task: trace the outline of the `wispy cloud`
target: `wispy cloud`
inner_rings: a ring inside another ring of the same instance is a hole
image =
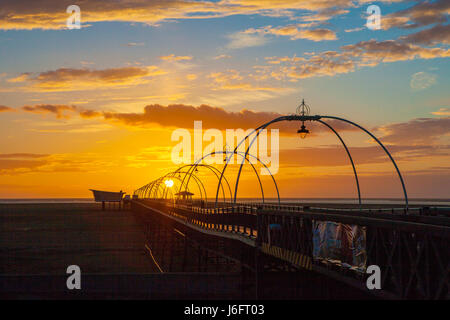
[[[99,70],[86,68],[81,69],[65,68],[37,73],[23,73],[15,78],[11,78],[7,81],[14,84],[21,83],[26,83],[32,86],[25,90],[40,91],[65,91],[92,90],[100,88],[109,87],[125,86],[142,84],[148,82],[148,77],[160,76],[167,73],[156,66],[144,66],[142,67],[127,67],[111,68]]]
[[[0,106],[0,112],[12,112],[16,110],[12,108],[7,106],[1,105]]]
[[[422,90],[430,87],[436,83],[437,81],[437,76],[434,74],[429,73],[425,72],[417,72],[411,76],[410,85],[410,87],[414,90]]]
[[[228,35],[229,43],[227,44],[227,48],[232,49],[238,49],[250,47],[261,46],[267,43],[268,39],[263,34],[259,33],[251,33],[244,31],[238,32]]]
[[[281,0],[272,1],[256,0],[199,1],[179,0],[126,1],[116,1],[112,3],[101,0],[92,0],[81,3],[83,24],[107,21],[113,21],[134,22],[152,25],[157,25],[163,21],[178,19],[207,19],[223,17],[234,15],[252,15],[256,14],[293,17],[293,10],[316,10],[330,14],[337,7],[350,7],[353,3],[349,0],[307,0],[303,1]],[[24,0],[20,1],[10,0],[2,0],[2,10],[8,14],[0,16],[0,29],[66,29],[66,20],[68,16],[64,9],[73,2],[66,0],[46,0],[45,5],[45,10],[33,0]]]
[[[176,56],[175,54],[171,54],[166,56],[161,56],[160,58],[161,60],[172,61],[188,61],[193,59],[193,57],[191,56]]]
[[[450,116],[450,108],[448,107],[443,107],[438,110],[431,113],[434,115],[443,116]]]

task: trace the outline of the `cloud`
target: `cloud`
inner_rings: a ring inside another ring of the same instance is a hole
[[[10,154],[0,154],[0,172],[2,174],[15,171],[32,170],[40,166],[45,164],[45,158],[49,155],[43,154],[21,153],[14,153]]]
[[[343,30],[347,33],[351,32],[355,32],[359,31],[364,30],[364,27],[355,27],[357,28],[347,29]]]
[[[206,19],[224,17],[234,15],[255,15],[253,14],[293,17],[293,10],[316,10],[320,11],[338,7],[352,7],[352,0],[310,0],[304,1],[282,0],[271,1],[263,0],[192,1],[186,0],[117,1],[111,2],[100,0],[90,0],[80,3],[82,25],[98,22],[109,21],[136,22],[155,26],[163,21],[179,19]],[[0,28],[5,30],[16,29],[65,29],[68,16],[65,9],[74,2],[70,0],[46,0],[44,4],[38,4],[33,0],[2,0],[2,12],[0,16]]]
[[[12,108],[7,106],[1,105],[0,106],[0,112],[13,112],[16,110]]]
[[[73,153],[61,154],[34,154],[19,153],[15,154],[7,154],[2,158],[0,155],[0,173],[5,174],[20,174],[44,172],[48,173],[75,172],[92,172],[107,171],[109,167],[117,166],[117,159],[109,157],[103,154],[84,153],[80,154]]]
[[[74,114],[79,114],[80,117],[86,119],[94,118],[102,116],[103,112],[86,109],[72,105],[63,105],[41,104],[37,104],[39,105],[29,106],[27,105],[19,108],[24,112],[39,114],[51,114],[55,115],[59,119],[66,119],[70,118]],[[44,130],[39,130],[42,132]]]
[[[264,30],[265,33],[271,34],[279,36],[289,36],[291,40],[306,39],[314,41],[335,40],[337,39],[336,33],[329,29],[324,28],[310,29],[300,29],[299,26],[301,25],[290,25],[282,27],[276,28],[266,27]]]
[[[244,109],[238,112],[230,112],[220,108],[206,105],[194,106],[180,104],[176,104],[165,106],[154,104],[145,106],[143,113],[127,113],[103,112],[103,116],[105,120],[116,122],[130,126],[145,127],[150,127],[155,124],[167,127],[174,127],[192,129],[194,121],[202,121],[203,128],[215,128],[221,130],[237,128],[247,129],[251,128],[255,128],[275,118],[282,116],[282,114],[271,112],[261,112],[248,110]],[[295,134],[298,129],[299,125],[298,121],[293,121],[271,126],[271,128],[278,128],[285,132]],[[355,128],[340,121],[326,120],[338,130],[356,130]],[[318,133],[329,130],[322,125],[310,123],[311,132]]]
[[[173,54],[171,54],[167,56],[161,56],[160,58],[161,60],[172,61],[170,62],[177,61],[183,61],[192,60],[193,57],[189,56],[176,56]]]
[[[435,84],[437,76],[436,75],[425,72],[418,72],[414,74],[413,74],[411,78],[410,85],[411,88],[415,90],[422,90],[427,88]]]
[[[377,128],[384,134],[381,138],[383,141],[395,144],[418,145],[416,144],[428,145],[435,144],[442,137],[450,135],[450,117],[444,117],[440,118],[420,118],[401,123],[394,123]]]
[[[88,118],[93,118],[102,116],[102,113],[98,111],[90,110],[80,110],[79,113],[80,117],[90,119]]]
[[[432,112],[433,115],[446,116],[450,116],[450,108],[446,107],[443,107],[438,110],[434,112]]]
[[[320,22],[322,23],[331,19],[338,15],[342,15],[347,13],[350,11],[349,10],[333,7],[335,8],[328,8],[323,10],[319,10],[315,13],[305,15],[300,17],[299,19],[303,21],[312,22]]]
[[[212,59],[217,60],[224,59],[228,59],[232,57],[229,55],[223,54],[221,55],[216,56]]]
[[[131,47],[139,46],[143,46],[146,44],[143,42],[130,42],[126,44],[126,46]]]
[[[213,90],[229,90],[252,91],[252,92],[259,91],[273,92],[284,93],[289,92],[293,89],[283,87],[279,87],[256,85],[245,81],[244,78],[239,71],[231,69],[224,72],[218,72],[212,73],[207,77],[213,79]]]
[[[190,81],[192,81],[197,79],[199,77],[195,74],[189,74],[185,77]]]
[[[341,51],[327,51],[316,54],[314,53],[308,54],[308,57],[267,57],[266,62],[273,67],[262,69],[260,71],[278,80],[286,79],[291,80],[320,76],[332,76],[352,72],[358,67],[375,66],[381,63],[420,59],[429,59],[450,57],[450,49],[437,47],[424,47],[409,43],[407,39],[378,41],[373,39],[366,41],[362,41],[355,44],[341,46]]]
[[[243,40],[248,35],[254,35],[258,38],[264,39],[265,42],[269,40],[264,36],[269,35],[284,36],[288,36],[292,40],[305,39],[314,41],[335,40],[337,39],[336,33],[329,29],[324,28],[310,29],[305,29],[303,24],[292,24],[287,26],[277,27],[267,26],[260,28],[256,29],[252,28],[246,30],[238,33]]]
[[[450,25],[437,25],[433,27],[428,29],[427,29],[414,33],[408,35],[400,38],[401,40],[409,43],[431,45],[440,43],[441,44],[450,44]]]
[[[48,154],[42,154],[24,153],[12,153],[10,154],[0,154],[0,159],[31,159],[40,158],[48,156]]]
[[[389,29],[393,27],[397,27],[406,29],[411,28],[416,28],[438,23],[440,24],[445,23],[448,19],[448,15],[450,12],[450,4],[448,0],[439,0],[435,1],[427,1],[419,2],[415,5],[409,8],[389,14],[383,17],[382,16],[381,27],[384,29]]]
[[[268,71],[272,77],[279,79],[300,79],[321,76],[333,76],[337,74],[341,74],[354,71],[357,64],[349,55],[342,54],[335,51],[329,51],[314,55],[308,58],[296,57],[288,58],[290,57],[282,57],[280,58],[272,57],[268,59],[268,63],[273,65],[278,66],[276,70]]]
[[[41,105],[29,106],[23,106],[21,109],[26,112],[36,113],[40,114],[44,114],[48,113],[55,114],[57,118],[64,118],[68,117],[63,113],[66,111],[72,111],[70,112],[76,111],[76,107],[74,106],[60,105],[41,104],[39,104]]]
[[[230,40],[226,47],[230,49],[239,49],[249,47],[261,46],[267,43],[268,39],[263,34],[259,33],[252,33],[245,31],[240,31],[242,32],[237,32],[229,35],[226,37]]]
[[[422,47],[407,43],[403,43],[396,40],[377,41],[373,39],[368,41],[364,41],[351,45],[342,46],[342,50],[354,57],[361,57],[365,60],[373,63],[382,62],[391,62],[408,60],[412,60],[416,58],[429,59],[443,57],[450,57],[450,50],[441,48],[430,48]]]
[[[65,91],[92,90],[106,87],[125,86],[141,84],[149,82],[146,78],[166,74],[166,72],[155,66],[146,66],[142,67],[124,67],[104,69],[100,70],[84,68],[83,69],[65,68],[37,73],[24,73],[14,78],[7,80],[12,83],[30,83],[32,87],[31,90],[42,91]]]
[[[301,30],[297,36],[294,37],[297,39],[306,39],[314,41],[332,40],[336,40],[337,38],[336,33],[333,31],[328,29],[322,28],[318,29],[306,30]]]

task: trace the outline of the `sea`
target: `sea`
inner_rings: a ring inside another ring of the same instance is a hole
[[[17,198],[15,199],[0,199],[0,204],[25,204],[66,203],[94,203],[94,198]],[[285,198],[280,200],[283,203],[318,203],[349,204],[357,204],[359,199],[349,198]],[[440,206],[450,206],[450,199],[436,199],[419,198],[415,199],[409,199],[409,205],[415,205]],[[373,204],[396,205],[400,205],[404,204],[404,199],[382,198],[370,198],[368,199],[363,199],[363,204]],[[261,198],[243,198],[238,200],[238,202],[260,202]],[[270,202],[277,203],[277,198],[266,198],[265,202],[269,203]]]

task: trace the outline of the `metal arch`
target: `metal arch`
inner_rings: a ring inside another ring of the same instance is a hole
[[[262,125],[255,129],[242,139],[238,144],[234,150],[236,153],[238,149],[243,142],[244,142],[253,134],[258,130],[262,130],[263,129],[269,125],[273,123],[285,120],[295,120],[293,119],[297,116],[281,116],[266,123]],[[218,198],[218,193],[219,187],[222,183],[222,179],[224,176],[225,171],[231,158],[231,155],[229,159],[228,157],[227,160],[222,170],[220,179],[219,180],[218,187],[216,191],[216,202]],[[245,152],[248,154],[249,149]],[[256,137],[258,136],[260,131],[259,131]],[[244,164],[242,162],[241,166]],[[279,198],[279,202],[280,204],[280,200]],[[241,168],[240,169],[239,173],[241,170]]]
[[[264,193],[262,183],[256,169],[252,163],[248,160],[246,156],[250,156],[254,158],[263,165],[268,172],[272,179],[274,183],[277,192],[278,202],[280,205],[280,199],[279,190],[276,181],[273,176],[270,170],[258,157],[251,154],[247,153],[247,155],[242,155],[242,152],[237,151],[237,146],[233,152],[229,151],[215,151],[208,154],[199,159],[192,165],[194,170],[198,165],[203,166],[203,164],[199,164],[202,160],[211,155],[216,154],[230,154],[230,157],[226,157],[226,162],[225,167],[226,167],[231,158],[235,154],[240,155],[243,159],[244,163],[246,158],[251,165],[258,179],[260,186],[262,194],[263,201],[264,203]],[[221,182],[224,178],[228,185],[229,185],[227,180],[224,175],[224,169],[223,169],[220,176],[218,185],[216,191],[215,208],[217,208],[219,190],[222,184]],[[236,193],[233,199],[236,200]],[[255,131],[254,130],[251,134]],[[239,147],[240,143],[238,146]]]
[[[408,211],[408,198],[406,189],[405,184],[399,169],[395,161],[392,156],[387,149],[381,142],[380,140],[376,138],[373,134],[361,126],[351,121],[342,118],[331,116],[320,116],[323,118],[334,119],[346,122],[355,126],[367,133],[370,136],[379,144],[388,156],[393,164],[396,170],[401,183],[404,194],[406,211]]]
[[[157,182],[158,179],[156,179],[154,180],[148,184],[148,186],[145,190],[143,195],[145,199],[145,197],[146,197],[150,198],[152,193],[152,191],[154,187]]]
[[[239,182],[240,177],[245,160],[246,156],[248,155],[251,148],[251,147],[258,137],[261,132],[267,127],[271,124],[276,122],[283,121],[286,117],[283,116],[275,119],[264,124],[259,127],[246,136],[238,145],[235,149],[236,150],[247,138],[258,130],[258,131],[246,150],[245,154],[239,168],[238,173],[236,180],[234,198],[234,203],[236,203],[237,197],[237,193]],[[224,167],[223,172],[224,172],[228,163],[228,160],[226,164]]]
[[[183,187],[186,176],[189,174],[189,177],[186,183],[185,189],[186,191],[189,184],[190,176],[193,175],[193,172],[196,167],[195,164],[189,164],[183,166],[179,168],[175,171],[173,172],[178,172],[178,170],[180,170],[186,167],[189,167],[188,171],[185,173],[180,189]],[[199,165],[205,167],[213,172],[216,177],[217,178],[218,178],[218,174],[216,173],[220,172],[218,169],[213,166],[205,164],[201,164]],[[230,196],[230,202],[232,198],[232,196],[231,189],[228,181],[225,177],[225,181],[228,187],[228,189]],[[222,191],[224,202],[226,202],[225,192],[223,186],[222,187]],[[191,171],[192,168],[192,173]],[[206,194],[206,189],[205,192]]]
[[[214,151],[210,153],[197,160],[192,166],[192,167],[194,171],[197,166],[204,166],[204,164],[200,164],[199,162],[203,160],[205,158],[212,155],[218,154],[235,153],[231,152],[217,151],[218,152]],[[264,203],[264,192],[261,180],[258,174],[256,169],[252,163],[250,163],[257,177],[259,183],[263,201]],[[217,208],[218,201],[218,197],[216,197],[215,204],[215,208]],[[231,188],[230,191],[230,202],[232,203],[232,197]],[[256,156],[255,158],[265,166]],[[243,156],[241,157],[245,157],[238,153],[240,152],[236,152],[236,154]],[[223,190],[223,186],[219,185],[218,184],[218,188],[222,187]],[[218,171],[217,167],[215,169]],[[215,176],[218,178],[218,175]],[[269,172],[270,174],[270,170],[268,170]],[[189,183],[189,179],[188,182],[186,183]]]
[[[142,188],[146,187],[145,188],[143,191],[143,197],[144,199],[146,195],[149,188],[149,187],[153,187],[153,185],[154,181],[151,182]]]
[[[206,201],[207,197],[206,190],[203,183],[202,182],[198,177],[193,174],[192,175],[198,187],[200,192],[200,197],[202,201],[203,197],[203,193]],[[187,172],[182,172],[177,170],[169,173],[164,176],[163,179],[166,177],[175,178],[181,182],[182,184],[182,182],[181,178],[177,177],[176,174],[177,173],[183,173],[185,174]],[[183,187],[181,183],[179,190],[178,188],[178,191],[181,191],[182,187]],[[203,192],[202,194],[202,190],[203,188]],[[200,187],[201,185],[201,189]]]
[[[266,170],[267,170],[273,181],[277,194],[278,203],[280,204],[280,196],[278,186],[274,177],[267,165],[262,162],[258,157],[249,153],[246,155],[254,158],[263,165]],[[256,174],[260,183],[262,189],[262,184],[260,179],[259,176],[256,171],[255,172]],[[246,156],[244,155],[246,154],[242,155],[243,152],[236,152],[236,154],[241,155],[242,157]],[[247,161],[251,164],[249,160],[247,158]],[[229,153],[235,153],[233,152],[226,152]],[[251,166],[253,167],[255,171],[255,169],[253,165]],[[264,196],[263,198],[263,204],[264,202]],[[235,196],[236,198],[236,193]]]
[[[341,136],[338,133],[332,126],[325,122],[319,119],[320,120],[315,120],[323,124],[333,131],[340,141],[345,149],[346,152],[350,160],[353,170],[355,178],[357,189],[360,209],[362,205],[360,189],[358,177],[356,169],[350,152]]]
[[[189,168],[187,172],[181,172],[185,174],[182,182],[181,188],[183,187],[185,178],[187,174],[194,175],[190,171],[193,165],[194,164],[187,164],[189,165],[185,165],[179,168],[175,171],[174,171],[175,173],[182,169],[186,167],[190,167]],[[211,170],[216,176],[217,178],[217,176],[214,170],[218,170],[215,167],[207,165],[202,165],[204,166]],[[224,199],[225,199],[225,192],[223,187],[222,186],[222,191]],[[230,189],[228,181],[226,181],[229,189],[230,195],[231,198],[231,189]],[[185,190],[187,190],[187,187],[189,183],[189,180],[186,185]]]
[[[166,177],[170,176],[170,177],[174,177],[179,180],[181,181],[181,179],[173,175],[175,173],[179,171],[174,171],[166,174],[155,180],[156,184],[157,182],[157,187],[156,192],[158,191],[160,186],[161,186],[162,182]],[[205,199],[206,197],[206,191],[203,184],[199,178],[194,175],[194,179],[197,184],[198,187],[200,192],[200,196],[201,200],[203,200],[203,196],[202,189],[203,187],[203,191],[205,194]],[[163,188],[163,192],[162,196],[164,199],[165,194]],[[181,190],[182,186],[182,184],[180,187]],[[185,172],[180,172],[183,173]],[[169,175],[171,175],[172,173],[172,176]]]
[[[399,169],[395,161],[389,152],[383,144],[371,133],[367,130],[361,126],[351,121],[342,118],[331,116],[322,116],[318,115],[312,116],[307,116],[291,115],[289,116],[282,116],[272,120],[260,126],[254,130],[241,140],[241,142],[236,146],[235,150],[246,140],[254,133],[258,131],[247,149],[246,152],[247,155],[252,145],[262,130],[269,126],[270,124],[286,120],[289,121],[297,120],[298,121],[317,121],[323,118],[335,119],[346,122],[355,126],[359,128],[365,132],[375,140],[382,148],[389,157],[393,164],[395,168],[401,182],[402,187],[404,194],[406,211],[408,211],[408,200],[406,188],[402,177]],[[236,182],[235,195],[236,196],[239,179],[243,164],[242,162],[241,164]],[[227,166],[228,160],[222,171],[221,177],[223,176]],[[219,184],[222,182],[219,180]],[[217,199],[217,193],[216,196]]]

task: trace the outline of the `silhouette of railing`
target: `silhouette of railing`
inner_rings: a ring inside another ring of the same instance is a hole
[[[263,254],[268,255],[301,270],[312,270],[367,291],[365,268],[370,265],[379,265],[382,273],[381,290],[369,290],[374,295],[396,299],[410,298],[425,299],[449,299],[449,274],[450,267],[448,246],[450,235],[450,219],[445,216],[429,216],[414,214],[403,215],[402,210],[357,210],[324,208],[303,206],[254,203],[242,203],[232,206],[217,208],[205,208],[164,200],[133,200],[133,205],[147,208],[149,214],[161,214],[204,234],[235,239],[241,241],[243,245],[253,247]],[[364,267],[352,265],[343,260],[326,258],[314,256],[314,225],[320,222],[330,222],[350,226],[357,226],[365,235],[364,255],[362,259]]]

